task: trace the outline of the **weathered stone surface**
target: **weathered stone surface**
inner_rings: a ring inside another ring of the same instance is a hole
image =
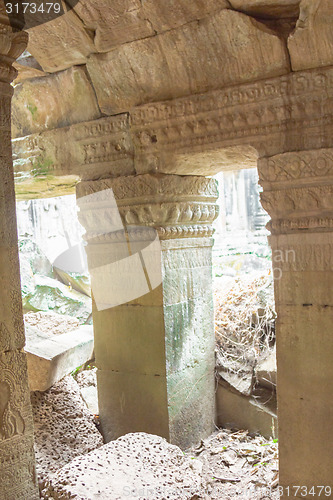
[[[93,416],[86,407],[81,397],[79,387],[72,377],[68,376],[45,392],[38,392],[31,393],[35,433],[35,448],[38,476],[41,487],[44,481],[52,477],[58,469],[69,463],[76,457],[94,450],[103,444],[102,438],[93,421]]]
[[[26,81],[16,86],[12,103],[12,137],[21,137],[45,130],[61,127],[80,122],[97,119],[101,116],[95,94],[84,70],[80,67],[75,67],[59,73],[41,78]]]
[[[223,10],[210,18],[195,22],[158,36],[124,45],[106,54],[92,55],[86,65],[91,76],[101,110],[107,114],[118,113],[147,102],[164,100],[200,92],[233,84],[285,74],[290,70],[283,41],[260,24],[241,13]]]
[[[258,382],[261,386],[266,387],[269,389],[276,389],[276,377],[277,373],[276,358],[276,346],[272,351],[267,358],[260,362],[258,364],[255,371],[256,378]]]
[[[41,66],[43,70],[50,73],[68,68],[73,65],[84,64],[89,56],[95,49],[92,39],[88,31],[84,27],[78,16],[71,10],[65,14],[49,22],[33,28],[29,29],[29,39],[28,50],[35,58]]]
[[[217,386],[216,394],[217,410],[217,422],[219,426],[237,429],[245,429],[253,433],[258,432],[267,438],[271,437],[276,438],[278,429],[276,410],[276,401],[273,395],[267,391],[262,398],[247,397],[234,390],[232,390],[228,384],[220,380]]]
[[[232,7],[247,14],[256,16],[264,18],[270,18],[297,17],[299,10],[299,5],[301,0],[229,0]]]
[[[118,45],[154,35],[155,33],[154,28],[145,15],[142,4],[139,0],[126,0],[122,1],[116,0],[111,1],[107,0],[92,3],[88,0],[84,0],[76,3],[74,9],[86,27],[95,32],[94,42],[96,52],[105,52]]]
[[[169,439],[185,448],[209,435],[213,428],[214,414],[214,360],[213,313],[211,291],[211,225],[217,214],[215,204],[218,194],[215,180],[197,176],[146,175],[82,182],[77,187],[78,204],[80,208],[79,219],[86,230],[88,263],[92,277],[92,290],[95,301],[94,314],[95,344],[101,423],[104,436],[108,441],[130,431],[142,431],[153,432]],[[113,195],[117,201],[118,227],[127,227],[132,253],[144,255],[144,249],[151,240],[145,240],[149,228],[159,234],[161,242],[156,261],[146,260],[146,274],[150,273],[152,263],[160,280],[149,287],[144,275],[146,288],[135,297],[125,298],[131,274],[120,273],[120,280],[113,279],[106,265],[117,260],[125,246],[111,223],[114,219]],[[112,282],[113,296],[125,296],[124,300],[115,308],[115,300],[102,307],[96,296],[106,297]],[[182,286],[177,281],[180,272],[182,276]],[[131,383],[135,373],[135,386]]]
[[[299,71],[305,69],[323,66],[329,66],[333,64],[333,54],[332,50],[333,38],[332,26],[333,18],[332,4],[330,0],[302,0],[300,6],[300,15],[297,23],[295,32],[289,37],[288,46],[293,71]]]
[[[94,43],[97,52],[106,52],[116,46],[136,40],[146,38],[181,25],[191,21],[205,17],[211,13],[226,7],[230,4],[225,0],[210,0],[203,2],[199,0],[194,0],[190,3],[185,0],[173,0],[166,3],[162,0],[155,1],[149,0],[142,2],[138,0],[112,1],[103,0],[94,5],[89,0],[85,0],[75,4],[74,8],[86,27],[95,31]]]
[[[202,487],[201,468],[196,466],[178,447],[169,444],[166,440],[157,436],[141,433],[136,434],[129,434],[94,451],[85,456],[74,459],[72,463],[58,471],[52,480],[47,483],[43,492],[44,498],[60,498],[67,499],[75,497],[90,498],[101,498],[111,500],[128,497],[153,498],[159,500],[166,498],[177,500],[193,499],[200,494]]]
[[[26,50],[18,59],[13,65],[18,72],[18,74],[13,83],[15,85],[25,80],[39,77],[46,76],[46,73],[42,69],[40,65],[32,55]]]
[[[71,316],[66,315],[62,314],[58,314],[51,312],[38,312],[36,313],[30,312],[24,315],[24,319],[25,325],[29,325],[31,327],[35,327],[40,333],[45,334],[59,335],[67,331],[71,331],[76,329],[79,327],[80,323],[78,319]]]
[[[99,409],[97,387],[97,378],[96,376],[97,368],[92,368],[94,369],[85,370],[81,372],[77,375],[76,380],[80,388],[80,392],[82,397],[88,408],[94,415],[99,415]]]
[[[33,291],[23,297],[23,307],[25,312],[31,311],[35,312],[40,311],[52,311],[61,314],[66,314],[78,318],[81,323],[83,323],[87,320],[91,313],[91,298],[74,290],[70,290],[70,288],[56,280],[51,278],[35,275],[35,287]]]
[[[39,498],[35,474],[33,444],[33,424],[31,412],[25,354],[18,352],[7,352],[0,354],[0,445],[1,471],[1,487],[0,496],[1,500],[6,500],[10,498],[28,498],[35,499]]]
[[[81,326],[77,329],[59,335],[42,333],[36,328],[26,326],[26,342],[25,351],[27,354],[29,385],[31,391],[45,391],[57,382],[80,366],[90,360],[93,356],[94,343],[93,338],[93,327],[88,325]]]
[[[47,196],[56,196],[57,189],[61,194],[61,188],[64,194],[72,193],[79,178],[88,180],[123,175],[135,174],[133,156],[133,146],[129,132],[129,119],[127,115],[118,115],[88,122],[84,122],[54,130],[12,140],[16,189],[22,198],[32,194],[36,195],[39,190],[39,196],[43,193]]]

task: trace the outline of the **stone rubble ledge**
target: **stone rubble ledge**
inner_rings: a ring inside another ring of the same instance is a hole
[[[170,444],[164,439],[158,436],[141,433],[130,433],[83,456],[77,457],[69,464],[58,470],[51,480],[45,483],[45,487],[42,492],[42,499],[60,499],[111,500],[131,498],[143,498],[184,500],[194,498],[203,491],[202,465],[199,461],[186,458],[183,452],[176,446]]]

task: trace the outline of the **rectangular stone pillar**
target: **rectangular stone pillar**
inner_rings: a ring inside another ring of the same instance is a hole
[[[0,63],[0,236],[0,287],[1,291],[0,308],[0,500],[31,500],[39,498],[35,469],[33,442],[33,424],[25,354],[22,351],[25,341],[22,306],[17,239],[14,182],[11,149],[11,100],[13,92],[10,82],[17,72],[10,65],[18,55],[23,51],[27,41],[27,34],[20,32],[14,33],[11,27],[1,24]]]
[[[211,224],[217,215],[215,203],[217,196],[216,181],[202,177],[146,174],[98,181],[81,182],[77,188],[80,221],[86,229],[88,261],[92,279],[92,292],[94,300],[94,314],[95,353],[98,370],[98,387],[101,423],[105,439],[111,440],[129,432],[141,431],[160,435],[185,448],[210,434],[214,427],[215,414],[214,369],[214,330],[212,297]]]
[[[322,149],[304,152],[289,153],[259,160],[260,181],[263,187],[262,204],[271,216],[270,229],[272,233],[270,243],[272,248],[277,316],[277,380],[280,474],[280,485],[285,499],[296,494],[295,485],[304,486],[303,490],[299,489],[297,498],[313,498],[319,496],[318,486],[333,486],[332,479],[333,449],[332,427],[333,417],[333,218],[333,150]]]

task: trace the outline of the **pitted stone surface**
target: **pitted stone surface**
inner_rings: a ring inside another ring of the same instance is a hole
[[[81,397],[78,385],[70,375],[56,384],[49,390],[45,392],[34,392],[31,396],[33,410],[35,433],[35,448],[37,468],[40,484],[48,477],[49,478],[59,469],[70,462],[76,457],[87,453],[97,448],[103,444],[103,440],[93,421],[93,416],[85,405]]]
[[[185,457],[183,452],[176,446],[170,444],[164,439],[160,437],[143,433],[132,433],[111,442],[85,456],[76,458],[72,463],[64,467],[55,474],[52,480],[48,482],[42,494],[42,498],[62,499],[109,500],[128,498],[151,498],[155,500],[164,499],[183,500],[195,498],[202,490],[202,480],[201,476],[202,464]]]

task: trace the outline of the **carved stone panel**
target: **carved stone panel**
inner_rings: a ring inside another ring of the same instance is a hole
[[[269,227],[272,233],[285,233],[308,230],[319,231],[332,230],[333,226],[333,149],[320,149],[279,155],[272,157],[260,159],[258,165],[260,182],[263,187],[261,198],[263,206],[272,217]]]
[[[53,177],[57,176],[76,175],[78,179],[98,179],[106,177],[134,174],[133,147],[129,134],[129,124],[128,115],[124,114],[76,124],[71,126],[57,129],[12,140],[15,176],[16,180],[23,184],[26,178],[28,183],[33,178],[40,178],[46,175]]]
[[[10,498],[21,499],[39,499],[34,462],[33,437],[33,424],[30,406],[29,391],[27,380],[26,362],[24,353],[8,352],[0,355],[0,473],[1,490],[0,495],[1,500],[6,500]]]

